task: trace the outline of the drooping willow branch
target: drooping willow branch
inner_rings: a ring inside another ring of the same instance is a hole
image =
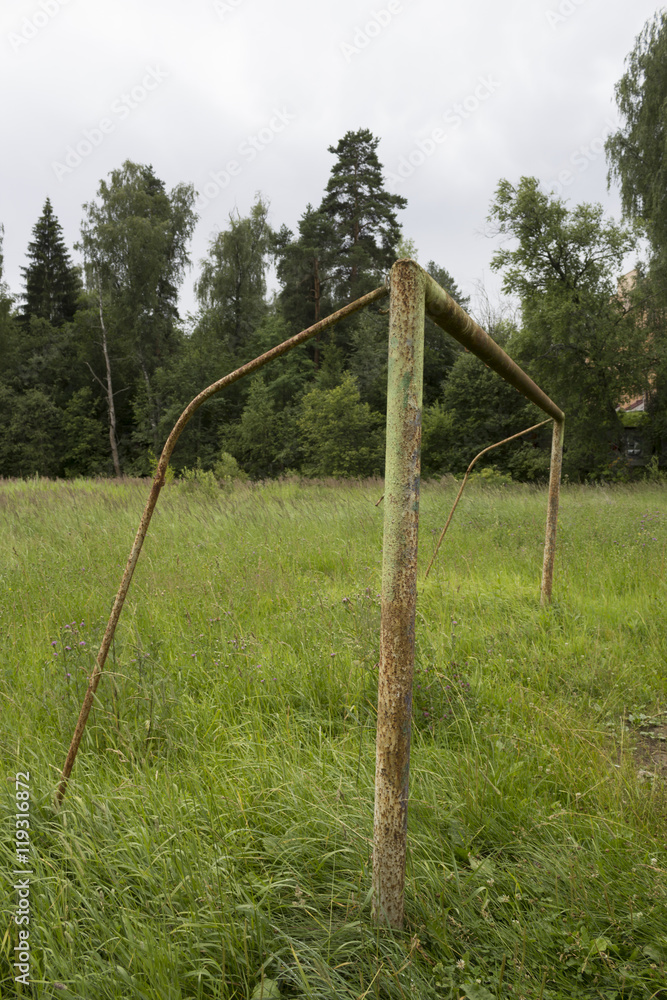
[[[323,330],[390,293],[388,287],[380,287],[315,324],[209,386],[193,399],[183,412],[174,426],[164,446],[155,474],[151,489],[105,631],[76,725],[55,797],[55,804],[58,808],[63,800],[85,727],[135,568],[161,489],[164,484],[166,471],[175,446],[184,428],[201,405],[218,392],[318,334]]]
[[[448,528],[465,486],[470,473],[478,460],[489,451],[494,449],[515,439],[529,433],[550,422],[550,418],[487,447],[477,454],[468,467],[449,515],[435,548],[433,555],[425,574],[426,579],[434,562],[446,532]]]

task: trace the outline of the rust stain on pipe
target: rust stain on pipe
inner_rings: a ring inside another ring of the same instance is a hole
[[[426,314],[446,332],[480,358],[486,364],[546,413],[557,421],[562,422],[565,416],[560,409],[499,346],[429,275],[425,273],[426,287]]]
[[[424,272],[414,261],[397,261],[391,272],[390,311],[382,585],[382,609],[378,695],[373,864],[373,919],[397,927],[402,927],[407,833],[407,815],[414,660],[422,398],[424,327]]]

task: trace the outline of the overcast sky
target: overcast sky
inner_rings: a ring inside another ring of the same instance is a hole
[[[497,241],[486,235],[486,217],[499,179],[533,175],[574,203],[599,200],[610,214],[621,215],[617,190],[607,191],[603,138],[616,121],[614,89],[638,33],[658,8],[645,0],[468,0],[465,4],[420,0],[281,0],[1,0],[0,17],[3,141],[0,223],[4,224],[5,279],[15,295],[22,290],[20,267],[46,197],[50,197],[70,250],[79,236],[83,203],[95,198],[100,179],[127,160],[151,164],[170,190],[178,182],[192,182],[199,193],[199,220],[191,248],[193,266],[181,292],[181,313],[194,309],[193,284],[212,235],[225,226],[231,209],[246,214],[259,190],[271,204],[270,224],[294,229],[308,202],[318,206],[335,159],[328,151],[348,131],[366,127],[381,140],[378,151],[389,189],[409,199],[399,218],[423,265],[432,259],[450,271],[465,294],[481,281],[495,298],[500,284],[488,266]]]

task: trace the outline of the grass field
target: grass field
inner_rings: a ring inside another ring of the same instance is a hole
[[[667,998],[667,706],[665,548],[667,544],[667,492],[658,486],[563,489],[552,606],[539,607],[546,490],[519,486],[467,490],[428,581],[422,575],[455,493],[454,483],[423,488],[405,931],[398,933],[373,927],[369,901],[382,528],[381,483],[244,485],[213,498],[174,484],[163,490],[62,808],[54,812],[53,796],[99,642],[148,490],[147,482],[38,482],[0,482],[0,748],[4,773],[0,825],[0,996],[97,1000],[227,998],[536,998]],[[22,801],[29,803],[30,899],[20,904],[15,845]],[[30,986],[16,984],[14,964],[19,931],[29,928]],[[29,773],[29,799],[16,796],[16,773]],[[28,913],[30,924],[16,925],[14,915]]]

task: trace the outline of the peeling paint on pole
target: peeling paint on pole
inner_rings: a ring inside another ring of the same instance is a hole
[[[425,273],[413,260],[396,261],[391,271],[389,337],[382,596],[376,761],[373,866],[373,911],[376,922],[402,927],[407,833],[407,815],[414,660],[423,365],[425,301],[424,287]]]

